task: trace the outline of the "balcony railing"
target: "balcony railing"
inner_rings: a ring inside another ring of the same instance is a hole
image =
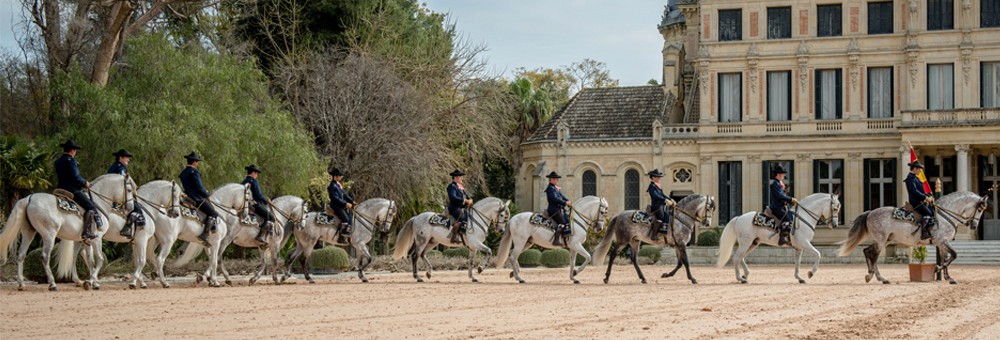
[[[967,109],[937,110],[931,111],[927,110],[913,111],[901,111],[902,119],[900,123],[900,127],[938,127],[961,126],[969,126],[992,125],[1000,124],[1000,108],[969,108]]]
[[[899,118],[890,118],[888,119],[835,120],[784,121],[725,123],[714,123],[698,125],[692,124],[668,125],[664,127],[664,139],[682,139],[702,137],[749,136],[789,136],[818,134],[850,134],[888,132],[895,131],[899,123]]]

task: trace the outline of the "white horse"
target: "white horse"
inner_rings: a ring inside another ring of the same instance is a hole
[[[390,230],[398,210],[396,203],[391,200],[380,198],[373,198],[365,201],[354,207],[353,217],[354,221],[351,227],[350,244],[354,249],[358,262],[357,266],[359,279],[367,284],[368,279],[364,271],[371,263],[373,258],[367,245],[376,232],[386,233]],[[305,277],[309,283],[315,283],[310,273],[309,259],[317,242],[321,240],[328,243],[344,246],[349,244],[337,242],[339,220],[334,216],[329,216],[330,220],[322,225],[317,223],[318,212],[311,212],[304,215],[304,227],[293,230],[287,230],[286,239],[294,234],[296,241],[296,247],[286,261],[285,272],[282,281],[290,277],[292,266],[295,260],[299,259]]]
[[[414,251],[412,255],[413,275],[418,282],[423,282],[417,272],[417,259],[422,257],[427,267],[427,277],[431,278],[432,267],[426,256],[426,251],[440,244],[450,247],[466,246],[470,249],[468,274],[473,283],[479,281],[473,274],[473,262],[479,251],[486,253],[488,257],[476,268],[480,274],[493,251],[484,243],[488,234],[488,228],[493,227],[498,233],[507,222],[510,216],[509,205],[510,201],[503,201],[494,197],[487,197],[474,204],[469,211],[469,220],[466,233],[462,234],[463,243],[453,243],[448,236],[451,226],[430,223],[431,218],[439,213],[433,212],[424,212],[408,220],[401,228],[397,237],[394,258],[401,259],[414,247]]]
[[[156,275],[165,289],[171,286],[166,282],[163,270],[164,264],[174,244],[178,240],[194,243],[205,244],[199,237],[204,229],[203,218],[196,213],[193,217],[181,214],[180,197],[182,190],[180,186],[173,181],[157,180],[144,184],[139,188],[137,198],[143,202],[143,206],[152,217],[152,221],[156,226],[156,243],[150,243],[147,247],[147,257],[156,270]],[[218,250],[222,239],[227,233],[227,225],[221,218],[216,225],[216,232],[209,234],[207,240],[209,263],[204,275],[210,286],[217,287],[221,286],[217,280]],[[155,252],[158,244],[159,250]]]
[[[530,248],[533,244],[546,248],[568,248],[570,252],[570,278],[575,285],[580,283],[576,278],[577,274],[583,271],[592,258],[590,254],[582,245],[586,241],[588,229],[592,229],[598,232],[602,230],[606,221],[608,210],[608,203],[603,197],[587,196],[575,201],[570,216],[573,233],[566,241],[566,245],[556,247],[552,242],[555,230],[529,222],[534,212],[523,212],[511,217],[509,224],[503,235],[495,262],[497,268],[503,268],[509,257],[512,268],[511,277],[516,279],[520,283],[526,283],[520,276],[520,267],[517,259],[523,251]],[[575,267],[577,253],[582,254],[585,259],[581,266]]]
[[[828,220],[828,226],[833,230],[839,223],[839,214],[841,207],[837,194],[815,193],[802,199],[797,208],[793,207],[788,209],[789,214],[795,213],[790,238],[790,247],[795,250],[796,262],[794,277],[801,283],[807,283],[800,276],[800,265],[804,248],[815,254],[816,258],[811,271],[807,272],[810,279],[818,270],[821,254],[811,243],[815,233],[815,229],[819,221]],[[723,232],[720,239],[720,251],[716,266],[721,267],[725,266],[731,255],[734,244],[738,241],[739,245],[733,261],[737,281],[744,284],[748,282],[749,268],[745,259],[759,244],[778,245],[779,237],[777,230],[754,225],[753,221],[757,212],[752,211],[730,220]],[[739,272],[742,265],[743,275]]]
[[[890,284],[888,280],[881,276],[877,266],[878,257],[890,240],[897,244],[909,247],[929,244],[929,241],[921,240],[918,227],[915,223],[893,218],[895,207],[883,207],[865,212],[856,219],[846,240],[842,241],[839,251],[839,256],[847,256],[869,235],[873,243],[863,250],[869,270],[865,278],[867,283],[874,277],[885,284]],[[945,256],[942,260],[942,265],[936,266],[935,270],[943,273],[945,280],[952,284],[958,283],[948,274],[948,268],[958,255],[949,243],[953,240],[959,225],[964,225],[971,229],[975,229],[988,205],[987,199],[989,195],[979,196],[971,192],[961,191],[942,196],[935,204],[937,224],[931,231],[933,242]]]
[[[24,259],[36,234],[42,238],[42,263],[45,270],[50,291],[58,290],[50,265],[50,257],[56,238],[66,241],[84,242],[85,260],[89,273],[88,279],[84,283],[84,289],[100,289],[97,275],[104,262],[101,239],[108,230],[108,221],[99,210],[108,211],[112,208],[104,201],[94,201],[95,206],[99,208],[96,218],[101,220],[103,227],[99,228],[95,226],[96,239],[84,241],[81,236],[83,225],[83,215],[59,209],[56,196],[46,193],[35,193],[16,202],[0,235],[0,263],[6,263],[9,256],[17,249],[16,255],[18,290],[24,289],[23,265]],[[118,188],[112,198],[121,201],[126,200],[125,191]],[[72,251],[61,252],[60,256],[69,258],[70,262],[75,255]]]
[[[105,210],[109,224],[109,230],[103,235],[103,239],[110,242],[123,243],[132,243],[132,257],[134,268],[131,279],[128,284],[129,288],[134,289],[138,287],[147,288],[142,272],[147,260],[146,248],[156,231],[155,224],[149,223],[142,227],[133,226],[133,237],[129,238],[121,235],[121,231],[127,223],[135,224],[134,217],[128,215],[134,206],[136,184],[130,177],[119,174],[105,174],[92,181],[90,189],[94,196],[96,201],[102,201],[111,206],[120,206],[119,210]],[[57,256],[57,273],[59,277],[71,276],[73,281],[78,285],[82,285],[83,281],[79,279],[76,266],[76,257]],[[81,253],[80,246],[72,241],[62,241],[59,246],[58,253],[70,252],[74,254]],[[140,211],[144,220],[149,221],[152,217],[148,212]],[[113,198],[115,194],[129,198],[127,202]],[[153,265],[163,271],[158,263]]]

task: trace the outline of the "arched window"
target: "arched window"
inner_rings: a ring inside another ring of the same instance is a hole
[[[595,172],[591,170],[588,170],[583,173],[582,180],[582,196],[597,196],[597,189],[596,176]]]
[[[640,177],[638,171],[634,169],[631,169],[625,172],[625,184],[624,193],[625,209],[630,210],[639,209],[640,203],[640,196],[639,183]]]

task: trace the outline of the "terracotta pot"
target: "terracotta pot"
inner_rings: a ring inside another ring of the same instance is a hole
[[[934,280],[935,268],[935,264],[909,264],[910,282],[929,282]]]

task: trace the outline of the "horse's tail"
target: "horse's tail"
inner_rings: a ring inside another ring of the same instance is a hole
[[[503,268],[507,261],[511,250],[512,244],[512,227],[509,226],[504,232],[499,246],[495,260],[495,268]]]
[[[181,257],[176,260],[173,265],[175,267],[181,267],[191,262],[200,254],[204,247],[199,244],[195,243],[189,243]]]
[[[67,278],[71,276],[76,264],[75,242],[73,241],[63,239],[59,243],[56,253],[56,278]]]
[[[393,257],[395,259],[401,259],[408,253],[414,242],[414,238],[413,217],[404,223],[397,236]]]
[[[723,231],[719,241],[719,254],[716,265],[718,267],[724,267],[729,260],[732,254],[734,246],[736,242],[735,222],[739,218],[732,218],[727,224]]]
[[[610,248],[612,243],[616,240],[616,234],[617,226],[620,222],[621,215],[617,215],[610,221],[605,235],[601,242],[594,249],[591,263],[597,265],[601,265]]]
[[[837,243],[841,245],[838,256],[848,256],[865,238],[869,232],[867,225],[867,219],[871,211],[866,211],[856,218],[850,231],[847,239]]]
[[[30,197],[17,201],[11,211],[4,228],[0,234],[0,264],[5,264],[11,254],[15,254],[18,247],[20,232],[24,227],[30,227],[30,222],[27,217],[26,211],[27,207],[30,202]]]

